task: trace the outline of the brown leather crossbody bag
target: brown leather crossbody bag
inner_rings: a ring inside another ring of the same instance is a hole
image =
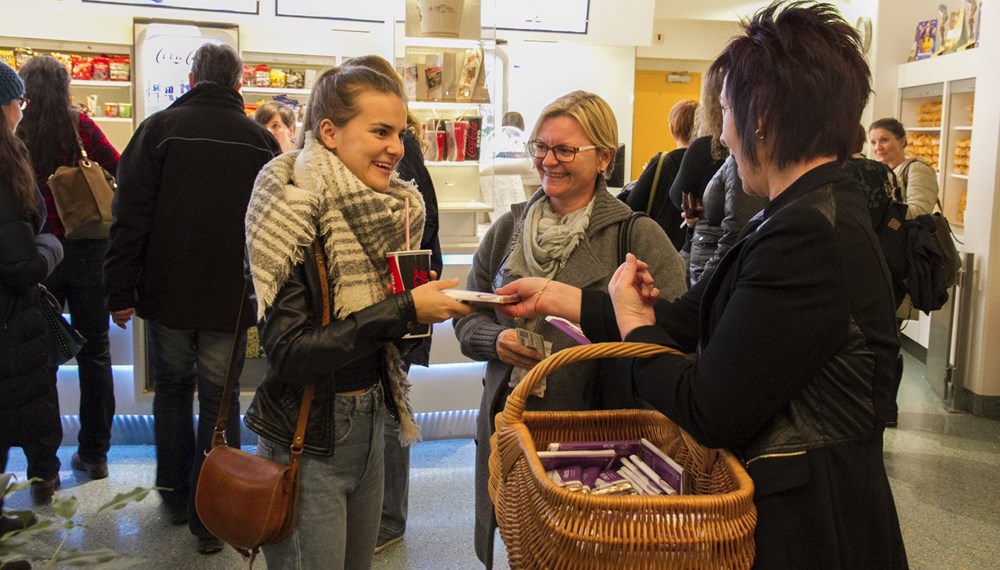
[[[212,448],[206,457],[199,476],[196,492],[195,503],[198,514],[209,531],[247,556],[251,567],[261,546],[278,542],[290,535],[296,522],[298,499],[298,471],[303,451],[305,431],[314,390],[314,384],[308,384],[304,389],[288,465],[277,462],[227,446],[225,434],[229,404],[234,377],[234,365],[239,351],[237,334],[231,355],[226,384],[213,435]],[[313,251],[319,274],[323,301],[321,322],[324,327],[330,323],[329,286],[323,249],[318,239],[313,244]]]

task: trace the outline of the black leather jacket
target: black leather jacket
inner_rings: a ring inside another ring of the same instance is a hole
[[[319,327],[322,302],[319,276],[311,252],[307,252],[306,262],[295,267],[260,321],[259,329],[262,346],[269,360],[266,375],[245,415],[245,422],[252,431],[277,443],[290,445],[305,384],[315,384],[315,393],[306,430],[305,452],[320,455],[332,455],[334,446],[334,397],[337,391],[338,370],[359,358],[375,355],[387,407],[393,416],[397,414],[384,368],[384,360],[381,356],[386,343],[398,341],[417,326],[416,313],[410,292],[392,295],[376,304],[339,319],[332,319],[329,326]],[[419,341],[407,341],[400,348],[403,353]],[[330,306],[333,307],[334,286],[330,286]]]

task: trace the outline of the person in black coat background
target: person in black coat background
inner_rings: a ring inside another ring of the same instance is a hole
[[[408,481],[410,461],[410,447],[401,446],[398,436],[401,427],[398,420],[387,414],[385,430],[385,459],[384,496],[381,522],[375,552],[379,552],[400,540],[405,532],[408,513]],[[424,200],[425,219],[420,248],[431,251],[431,268],[441,279],[443,268],[443,259],[439,237],[439,211],[435,188],[424,161],[423,146],[415,131],[420,125],[409,111],[407,117],[407,129],[402,132],[404,154],[396,169],[400,179],[414,183]],[[378,55],[366,55],[344,61],[344,67],[361,66],[370,68],[398,81],[402,86],[402,80],[389,62]],[[429,366],[432,337],[427,337],[403,357],[407,372],[412,365]]]
[[[645,211],[659,224],[677,250],[681,251],[687,239],[687,227],[681,215],[681,211],[670,198],[670,191],[690,142],[694,129],[694,120],[698,103],[691,100],[681,100],[672,107],[668,117],[668,127],[677,145],[676,149],[668,152],[662,158],[663,164],[657,181],[656,172],[663,153],[658,153],[650,159],[625,200],[633,211]],[[657,183],[655,190],[652,186],[655,179]],[[654,194],[650,205],[650,193]]]
[[[694,225],[701,219],[703,193],[711,180],[722,165],[729,153],[721,141],[722,121],[722,111],[719,101],[723,78],[706,73],[701,103],[696,112],[695,127],[699,136],[693,140],[684,155],[678,171],[670,190],[670,199],[675,208],[679,209],[687,223],[686,240],[680,252],[686,267],[689,262]],[[685,206],[686,200],[689,206]]]
[[[241,344],[234,372],[237,380],[243,368],[247,329],[254,324],[254,312],[244,290],[244,219],[255,179],[262,167],[281,152],[278,142],[264,127],[245,115],[240,94],[243,62],[230,46],[205,44],[195,52],[189,77],[191,90],[140,124],[121,157],[118,169],[118,188],[113,205],[114,219],[104,268],[108,309],[115,324],[123,329],[134,313],[145,320],[148,369],[156,384],[153,405],[157,459],[156,483],[173,524],[186,522],[198,541],[198,553],[209,554],[221,551],[223,544],[204,527],[194,508],[195,489],[202,462],[209,447],[226,380],[230,352],[234,342]],[[240,447],[238,381],[228,411],[227,444]],[[197,386],[199,409],[197,432],[193,429],[193,397]]]
[[[41,194],[36,186],[27,148],[13,133],[29,100],[24,98],[24,84],[12,68],[0,61],[0,239],[0,392],[4,393],[0,401],[0,472],[5,471],[10,447],[21,447],[27,459],[27,477],[39,479],[32,483],[31,492],[35,502],[48,502],[59,485],[60,462],[56,453],[63,439],[56,383],[56,369],[48,365],[48,347],[45,318],[40,308],[41,298],[39,285],[63,259],[63,249],[57,238],[49,233],[40,233],[46,218],[46,208]]]

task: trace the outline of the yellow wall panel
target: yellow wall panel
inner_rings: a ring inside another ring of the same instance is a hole
[[[677,102],[684,99],[699,100],[701,87],[701,73],[690,73],[690,83],[669,83],[666,78],[671,73],[664,71],[636,71],[634,105],[631,176],[626,176],[626,180],[634,180],[641,174],[643,165],[657,152],[673,150],[676,146],[667,124],[669,111]]]

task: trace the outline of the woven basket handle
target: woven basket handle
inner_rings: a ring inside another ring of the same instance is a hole
[[[525,407],[527,397],[540,381],[558,368],[573,362],[603,358],[620,358],[624,357],[645,358],[667,354],[674,354],[686,358],[685,354],[674,349],[656,344],[624,342],[605,342],[576,346],[561,350],[549,356],[533,367],[529,372],[517,385],[507,400],[503,413],[503,418],[507,425],[521,423]]]

